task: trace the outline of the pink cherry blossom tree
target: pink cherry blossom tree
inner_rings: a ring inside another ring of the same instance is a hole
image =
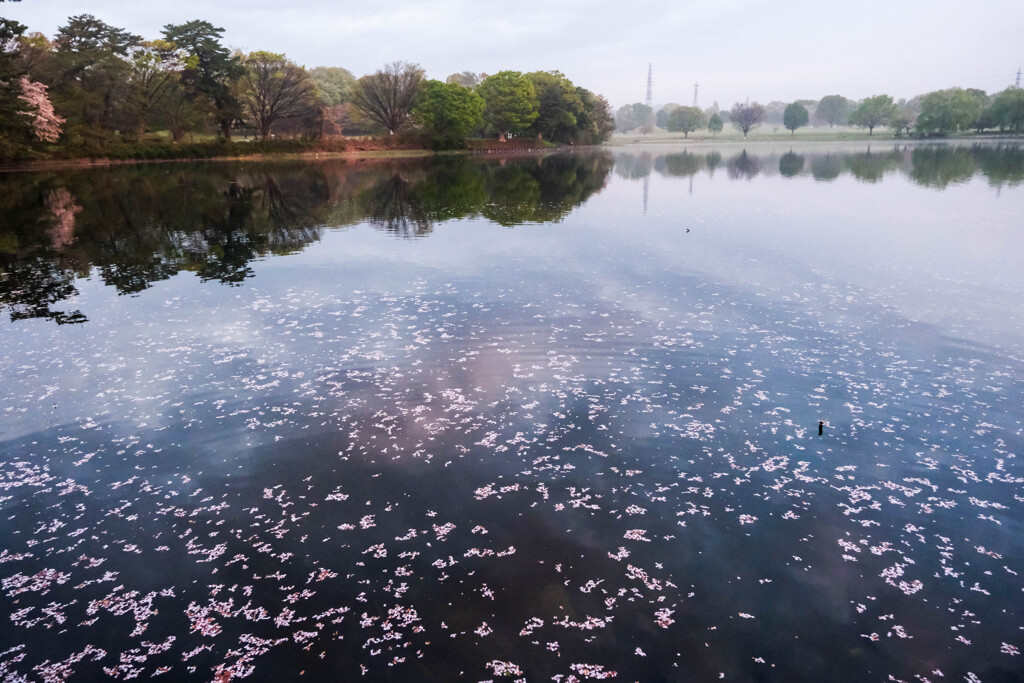
[[[27,110],[20,113],[30,118],[31,131],[37,139],[44,142],[55,142],[59,139],[65,119],[57,115],[47,95],[47,85],[30,80],[27,76],[22,76],[20,80],[21,94],[18,98],[27,104]]]

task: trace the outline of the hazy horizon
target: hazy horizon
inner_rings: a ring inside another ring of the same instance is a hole
[[[165,24],[202,19],[224,28],[224,43],[233,49],[278,51],[304,66],[341,66],[359,77],[395,60],[419,63],[430,77],[442,80],[455,71],[477,72],[559,70],[579,85],[606,96],[614,107],[645,100],[648,63],[653,67],[653,103],[693,104],[695,82],[699,83],[699,106],[706,107],[717,101],[722,108],[747,98],[765,103],[840,94],[854,100],[883,92],[899,99],[953,86],[981,88],[992,94],[1013,84],[1018,68],[1024,64],[1018,28],[1024,24],[1024,2],[992,0],[981,6],[961,0],[888,2],[871,0],[846,9],[807,0],[700,3],[689,1],[672,6],[650,2],[619,5],[606,1],[521,2],[514,12],[496,5],[485,8],[465,0],[399,0],[385,7],[363,0],[347,3],[343,8],[318,0],[287,7],[261,0],[228,0],[213,6],[95,0],[86,8],[70,0],[26,1],[1,5],[4,15],[52,38],[69,16],[86,13],[149,39],[158,37]]]

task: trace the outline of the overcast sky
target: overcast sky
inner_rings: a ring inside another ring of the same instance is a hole
[[[343,66],[359,77],[395,60],[417,62],[433,78],[443,79],[454,71],[561,70],[575,83],[606,96],[615,107],[645,99],[648,62],[653,65],[653,102],[693,104],[693,83],[699,82],[699,104],[704,108],[716,100],[724,109],[745,98],[761,101],[815,98],[837,93],[855,99],[884,92],[898,98],[952,86],[977,87],[993,93],[1011,85],[1024,59],[1024,0],[694,0],[521,0],[501,3],[488,0],[274,0],[220,0],[214,3],[150,0],[27,0],[0,4],[0,13],[51,37],[70,15],[88,12],[106,22],[148,38],[158,37],[163,25],[202,18],[225,29],[224,42],[234,48],[280,52],[304,66]]]

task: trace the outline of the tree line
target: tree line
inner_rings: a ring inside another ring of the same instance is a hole
[[[774,101],[765,106],[757,102],[736,103],[728,110],[720,110],[717,103],[706,109],[669,103],[655,112],[653,108],[640,103],[627,104],[616,111],[616,128],[621,132],[651,133],[656,127],[675,132],[689,133],[706,128],[712,135],[721,132],[725,123],[730,123],[744,135],[763,124],[783,127],[792,132],[813,122],[827,127],[850,125],[866,128],[871,136],[876,127],[889,127],[898,137],[905,134],[949,136],[972,131],[979,133],[989,130],[1021,132],[1024,128],[1024,89],[1012,87],[991,95],[979,89],[957,87],[930,92],[910,99],[895,100],[885,93],[856,101],[837,95],[829,95],[817,100],[799,100],[789,103]]]
[[[402,134],[429,148],[463,148],[468,137],[528,135],[558,144],[597,144],[608,138],[615,127],[611,109],[604,97],[576,85],[558,71],[451,74],[445,81],[429,80],[419,65],[395,62],[359,79],[341,67],[304,68],[279,53],[230,51],[222,42],[223,29],[201,20],[165,25],[160,37],[148,40],[86,14],[70,17],[51,40],[15,21],[0,18],[0,159],[29,158],[50,154],[103,156],[115,144],[136,144],[162,139],[176,145],[206,135],[228,142],[239,133],[266,141],[277,136],[319,141],[332,136]]]

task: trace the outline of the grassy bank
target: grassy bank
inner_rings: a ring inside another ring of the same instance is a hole
[[[130,163],[194,160],[246,160],[304,158],[379,158],[428,156],[437,153],[423,145],[418,138],[400,136],[382,137],[334,137],[323,141],[294,138],[267,140],[238,140],[210,139],[180,144],[175,144],[159,138],[138,143],[110,143],[100,151],[85,152],[81,150],[55,148],[44,158],[14,160],[0,165],[0,170],[45,169]],[[443,152],[456,154],[475,153],[491,154],[531,152],[558,149],[560,145],[533,138],[514,138],[503,142],[496,139],[467,139],[466,149]]]

